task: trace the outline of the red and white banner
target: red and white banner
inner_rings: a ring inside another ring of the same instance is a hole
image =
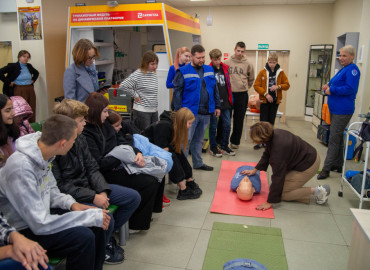
[[[161,10],[144,10],[140,11],[125,11],[103,12],[77,13],[71,13],[71,23],[92,22],[99,22],[116,21],[149,20],[162,20],[162,15]]]

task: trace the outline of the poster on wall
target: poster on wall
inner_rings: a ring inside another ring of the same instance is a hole
[[[41,17],[40,6],[37,6],[33,7],[19,7],[18,9],[18,13],[20,32],[20,39],[23,40],[41,40],[42,38],[41,27]]]

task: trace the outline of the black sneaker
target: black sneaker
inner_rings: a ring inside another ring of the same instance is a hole
[[[194,191],[195,194],[197,194],[201,195],[202,193],[202,191],[197,183],[196,184],[194,180],[192,181],[186,181],[186,187],[189,188]]]
[[[195,168],[194,169],[198,170],[213,171],[214,168],[205,164],[204,163],[201,167]]]
[[[119,252],[124,255],[124,249],[119,245],[118,244],[115,238],[115,237],[112,236],[110,240],[110,243],[109,244],[115,247],[115,249]]]
[[[196,194],[193,190],[188,187],[184,190],[179,190],[177,197],[178,201],[179,200],[196,199],[200,197],[200,194]]]
[[[210,147],[209,154],[216,157],[222,157],[222,152],[221,154],[217,147]]]
[[[228,146],[222,146],[221,148],[224,154],[231,156],[235,156],[236,155],[235,151],[231,150]]]
[[[106,246],[105,255],[105,259],[104,263],[107,264],[119,264],[123,262],[124,260],[124,255],[116,250],[115,247],[110,244],[109,244],[107,245]]]
[[[256,150],[257,150],[261,148],[265,147],[265,145],[263,144],[258,144],[254,146],[253,149]]]

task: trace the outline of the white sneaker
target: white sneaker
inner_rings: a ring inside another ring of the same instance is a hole
[[[320,205],[324,204],[328,201],[328,197],[330,194],[330,186],[326,184],[324,185],[322,185],[315,187],[314,194],[316,201],[316,203]]]
[[[230,144],[230,148],[233,149],[239,149],[239,145],[235,145],[231,143]]]

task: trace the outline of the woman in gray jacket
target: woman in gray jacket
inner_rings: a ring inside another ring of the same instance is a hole
[[[100,56],[100,55],[96,47],[90,40],[86,39],[80,39],[75,45],[72,52],[74,63],[69,66],[64,72],[63,83],[64,97],[70,99],[78,100],[79,101],[84,102],[89,94],[99,89],[98,73],[95,67],[94,60]]]

